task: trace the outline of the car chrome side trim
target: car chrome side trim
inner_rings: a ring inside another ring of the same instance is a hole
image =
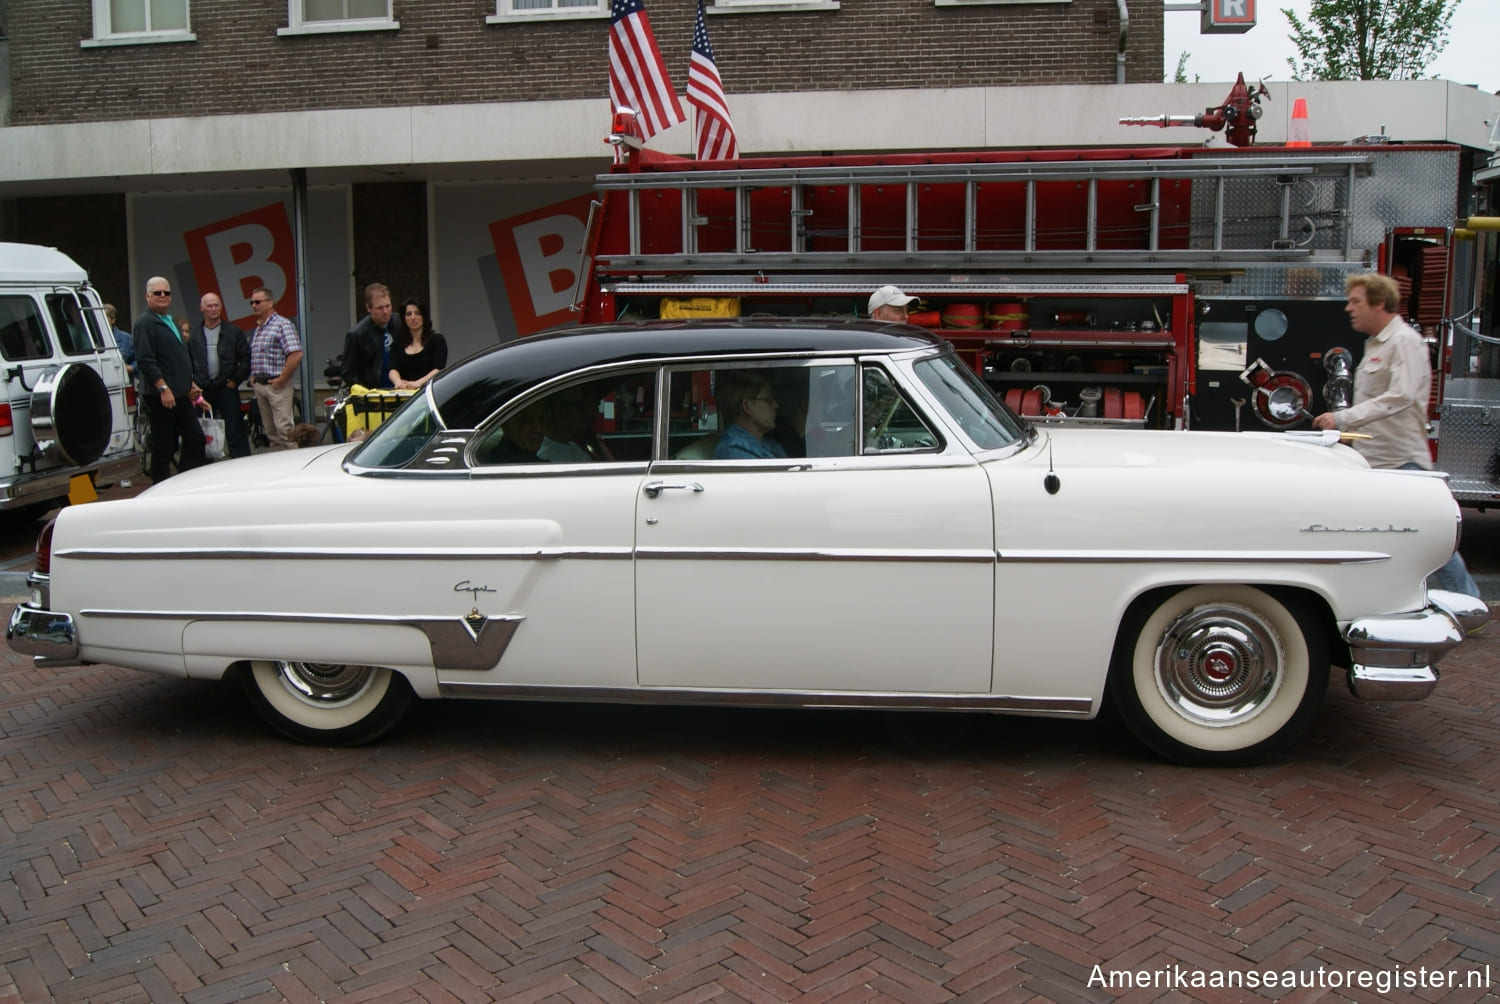
[[[440,696],[514,700],[695,705],[722,705],[748,707],[868,710],[891,709],[970,711],[1025,713],[1083,717],[1092,714],[1093,702],[1087,698],[1034,698],[983,694],[767,692],[677,688],[556,687],[497,683],[439,683]]]
[[[414,616],[305,614],[296,612],[262,613],[212,611],[161,611],[110,609],[86,609],[79,612],[81,617],[198,621],[324,624],[344,624],[385,625],[416,628],[427,637],[435,668],[442,670],[488,670],[498,664],[520,624],[525,618],[523,614],[481,615],[476,610],[463,616]]]
[[[902,549],[896,550],[844,548],[779,549],[775,548],[728,548],[710,549],[655,547],[637,548],[636,556],[641,559],[773,561],[925,562],[993,564],[994,554],[988,551]]]
[[[1390,554],[1367,551],[1220,551],[1092,549],[1069,550],[1005,549],[997,553],[998,561],[1006,563],[1219,563],[1235,564],[1258,563],[1289,564],[1361,564],[1390,560]]]
[[[633,553],[629,547],[574,548],[560,547],[397,549],[351,548],[344,549],[272,547],[258,548],[80,548],[56,551],[53,557],[81,560],[114,560],[170,558],[198,560],[278,559],[341,560],[359,559],[370,560],[613,560],[629,559]]]

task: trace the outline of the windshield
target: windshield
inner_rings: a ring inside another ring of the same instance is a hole
[[[923,384],[942,404],[948,413],[980,450],[998,449],[1022,439],[1025,433],[1023,423],[1004,407],[985,384],[953,355],[945,355],[923,360],[914,364],[914,371]]]
[[[443,430],[444,426],[430,406],[428,393],[417,393],[372,432],[369,437],[350,457],[350,463],[367,468],[399,468],[410,462],[421,450],[433,435]]]

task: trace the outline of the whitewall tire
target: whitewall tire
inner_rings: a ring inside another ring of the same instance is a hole
[[[1110,677],[1109,691],[1124,721],[1142,742],[1165,758],[1181,763],[1223,765],[1255,762],[1290,745],[1315,716],[1327,689],[1329,666],[1327,638],[1303,602],[1250,586],[1212,585],[1155,594],[1135,606],[1122,625]]]
[[[330,745],[359,745],[379,738],[399,723],[415,700],[405,676],[387,668],[323,663],[254,661],[241,674],[242,685],[259,714],[278,731],[302,742]]]

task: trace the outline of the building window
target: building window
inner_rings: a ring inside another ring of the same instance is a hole
[[[288,0],[288,28],[278,29],[278,35],[398,29],[400,24],[393,19],[391,0]]]
[[[573,18],[596,18],[609,16],[610,8],[608,0],[496,0],[496,12],[486,19],[489,24],[530,20],[549,20]]]
[[[93,0],[94,38],[83,43],[108,45],[155,42],[192,41],[195,37],[190,29],[189,0]]]
[[[794,12],[814,10],[839,10],[839,0],[713,0],[709,11],[717,13],[780,12]]]

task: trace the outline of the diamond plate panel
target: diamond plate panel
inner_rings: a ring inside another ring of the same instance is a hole
[[[1347,275],[1365,268],[1364,263],[1331,262],[1299,263],[1295,266],[1275,265],[1247,268],[1215,278],[1194,278],[1193,285],[1199,295],[1278,299],[1289,298],[1333,298],[1342,301],[1346,296],[1344,282]]]
[[[1441,411],[1437,467],[1450,475],[1449,486],[1459,501],[1476,501],[1491,500],[1500,493],[1500,379],[1456,379],[1448,382]]]
[[[1390,225],[1452,227],[1455,221],[1459,151],[1455,149],[1360,149],[1372,157],[1371,172],[1357,174],[1353,181],[1353,197],[1350,203],[1348,174],[1291,178],[1288,238],[1295,246],[1342,253],[1344,245],[1344,206],[1350,206],[1351,244],[1357,258],[1374,251]],[[1228,178],[1225,184],[1223,243],[1229,249],[1264,249],[1279,239],[1283,185],[1271,178]],[[1212,248],[1215,214],[1215,188],[1212,182],[1197,182],[1193,188],[1191,248]]]

